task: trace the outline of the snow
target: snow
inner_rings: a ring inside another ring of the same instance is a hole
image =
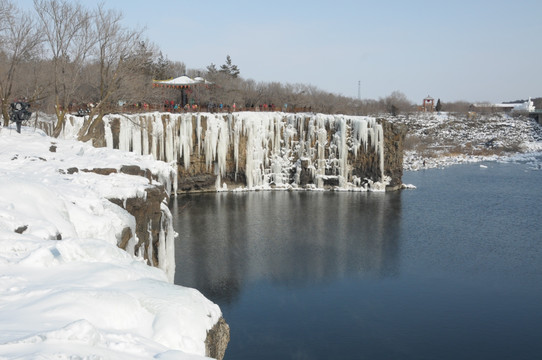
[[[531,112],[535,111],[535,107],[533,102],[530,97],[528,100],[522,103],[515,105],[513,109],[511,110],[514,112]]]
[[[161,232],[158,250],[166,268],[160,269],[147,265],[144,259],[134,256],[137,237],[133,236],[126,251],[117,247],[123,228],[130,227],[135,234],[135,221],[133,216],[107,199],[143,196],[150,183],[146,178],[117,173],[105,176],[81,171],[70,174],[68,169],[119,168],[124,165],[136,165],[150,170],[172,189],[171,176],[175,176],[175,169],[168,164],[146,156],[106,148],[98,149],[77,141],[48,138],[40,130],[24,127],[20,135],[10,128],[0,128],[0,274],[0,359],[200,359],[205,357],[205,340],[207,332],[221,317],[220,309],[196,290],[173,285],[171,281],[174,268],[173,228],[166,215],[162,228],[169,227],[168,236]],[[169,210],[164,203],[161,210],[170,215]]]
[[[432,168],[444,168],[455,164],[476,163],[483,161],[505,161],[529,159],[529,161],[537,161],[534,155],[542,153],[542,126],[532,119],[525,116],[515,116],[504,113],[486,114],[471,114],[465,115],[443,112],[429,114],[425,113],[413,114],[387,119],[392,122],[406,126],[408,130],[406,142],[417,141],[413,148],[405,150],[403,165],[404,170],[411,171]],[[532,166],[537,168],[539,164]]]

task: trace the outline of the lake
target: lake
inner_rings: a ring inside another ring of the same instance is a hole
[[[219,193],[181,196],[171,202],[175,228],[179,235],[176,241],[176,284],[194,287],[220,306],[231,329],[231,338],[225,360],[267,359],[542,359],[542,172],[527,164],[489,162],[484,164],[458,165],[442,170],[436,169],[404,173],[403,182],[416,185],[417,189],[386,193],[280,191]]]

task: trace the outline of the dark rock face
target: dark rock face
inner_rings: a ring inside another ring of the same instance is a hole
[[[381,123],[383,127],[385,140],[384,144],[385,146],[384,173],[391,178],[391,182],[388,186],[387,190],[396,190],[400,189],[402,185],[403,165],[403,158],[404,150],[403,146],[406,133],[406,128],[399,124],[393,124],[383,120]]]
[[[206,340],[205,341],[206,352],[206,356],[217,359],[218,360],[222,360],[225,354],[227,346],[230,340],[230,330],[229,326],[221,316],[218,322],[214,325],[212,329],[208,331]]]
[[[300,161],[299,183],[300,187],[304,187],[313,182],[313,178],[310,167],[310,162],[305,159]],[[293,174],[295,175],[295,171]]]
[[[179,176],[178,181],[178,187],[179,191],[186,192],[208,191],[209,189],[213,189],[216,182],[216,176],[208,173],[203,173],[201,174],[195,174],[191,176],[189,175]]]
[[[161,209],[161,203],[167,200],[167,195],[162,185],[150,187],[146,189],[146,198],[129,198],[124,201],[120,199],[109,199],[110,201],[123,208],[135,217],[136,221],[136,234],[139,240],[136,246],[136,255],[142,255],[152,266],[159,266],[160,260],[158,257],[159,236],[161,228],[163,213]],[[127,243],[126,239],[127,235],[124,231],[119,246],[124,243],[124,250]],[[139,249],[143,249],[143,254],[138,253]]]

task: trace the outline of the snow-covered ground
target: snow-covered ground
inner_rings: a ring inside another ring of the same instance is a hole
[[[389,120],[395,123],[405,124],[407,131],[407,136],[405,141],[404,170],[415,170],[426,168],[446,167],[454,164],[485,161],[507,161],[511,159],[520,159],[524,161],[536,161],[535,154],[542,152],[542,127],[534,120],[525,116],[514,116],[503,113],[489,114],[485,115],[473,114],[460,115],[445,113],[433,113],[429,114],[419,113],[413,115],[401,116]],[[538,168],[540,164],[535,163],[533,167]]]
[[[221,318],[219,307],[207,300],[196,290],[173,285],[165,272],[145,264],[144,260],[131,255],[136,242],[132,240],[127,252],[117,248],[118,236],[125,226],[135,227],[134,218],[123,209],[108,201],[107,197],[124,198],[143,195],[150,182],[145,178],[116,173],[107,176],[81,171],[69,175],[68,169],[119,168],[123,165],[136,165],[149,169],[165,181],[174,170],[166,163],[155,161],[150,157],[108,149],[99,149],[71,140],[51,139],[38,130],[24,127],[21,135],[11,128],[0,128],[0,359],[204,359],[206,332]]]

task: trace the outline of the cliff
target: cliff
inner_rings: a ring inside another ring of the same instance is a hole
[[[84,169],[85,172],[92,172],[102,175],[108,175],[112,173],[121,173],[138,176],[147,177],[152,184],[154,178],[155,184],[145,188],[145,193],[139,196],[122,199],[110,197],[109,201],[121,207],[135,217],[135,236],[138,240],[134,251],[136,256],[141,256],[146,259],[149,265],[161,268],[168,274],[174,274],[174,263],[171,263],[170,255],[174,253],[174,230],[172,226],[172,217],[167,204],[169,200],[168,192],[163,184],[156,182],[157,178],[147,169],[142,169],[136,165],[126,165],[117,170],[112,168]],[[206,356],[220,360],[224,357],[226,349],[230,339],[230,328],[222,316],[208,332],[205,341]],[[126,226],[119,237],[118,246],[127,251],[127,246],[134,235],[130,226]],[[70,173],[78,172],[77,168],[70,168]]]
[[[396,189],[401,185],[404,130],[384,120],[370,117],[314,114],[298,114],[245,112],[247,113],[219,114],[204,113],[186,114],[154,113],[131,115],[109,115],[104,118],[105,143],[108,147],[131,151],[141,154],[152,154],[156,159],[178,163],[178,190],[182,192],[201,191],[213,191],[236,188],[251,189],[284,188],[368,190]]]

